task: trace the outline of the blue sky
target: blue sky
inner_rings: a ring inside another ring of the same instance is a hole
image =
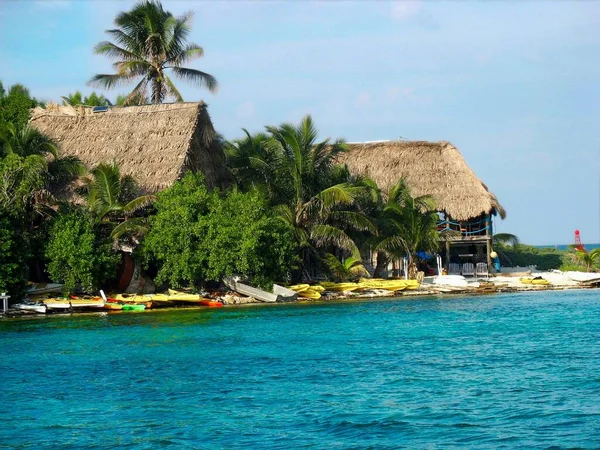
[[[458,147],[472,169],[498,197],[509,213],[505,221],[496,221],[496,230],[515,233],[527,244],[571,243],[574,229],[580,229],[584,243],[600,242],[600,32],[600,2],[470,2],[466,1],[342,2],[242,2],[165,1],[163,6],[176,15],[193,9],[195,16],[191,40],[203,46],[206,56],[190,65],[217,76],[221,88],[214,94],[179,84],[186,101],[206,100],[216,128],[228,138],[240,137],[242,127],[256,132],[266,126],[299,119],[311,113],[324,137],[342,137],[350,141],[389,139],[448,140]],[[0,1],[0,78],[6,86],[17,82],[27,85],[36,97],[54,101],[74,90],[91,91],[85,84],[94,73],[110,73],[110,61],[91,52],[94,44],[105,39],[104,30],[110,28],[115,15],[135,4],[131,1],[42,0],[20,1]],[[113,100],[123,88],[116,92],[103,92]]]

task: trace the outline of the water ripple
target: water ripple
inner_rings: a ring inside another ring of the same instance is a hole
[[[0,448],[48,449],[171,448],[487,448],[600,448],[600,345],[600,296],[594,291],[567,291],[449,299],[431,298],[249,308],[212,311],[176,311],[150,314],[64,317],[0,321],[2,388],[0,392]]]

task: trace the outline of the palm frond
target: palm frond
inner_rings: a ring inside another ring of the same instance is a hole
[[[218,83],[215,77],[205,72],[194,69],[178,67],[172,67],[171,69],[176,77],[190,82],[200,87],[206,87],[212,92],[216,92],[218,88]]]
[[[127,215],[130,215],[141,209],[145,208],[152,204],[156,201],[157,197],[156,195],[143,195],[145,196],[140,196],[131,201],[122,207],[122,211]]]
[[[331,225],[325,224],[319,224],[313,226],[310,231],[310,237],[315,243],[318,248],[327,245],[332,245],[348,251],[352,253],[357,253],[359,252],[358,248],[352,239],[347,235],[345,231]]]

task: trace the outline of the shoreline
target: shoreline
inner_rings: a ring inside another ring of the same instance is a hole
[[[237,303],[223,304],[223,308],[232,309],[243,307],[297,305],[320,304],[375,300],[389,300],[414,299],[418,297],[430,297],[439,299],[445,297],[450,300],[459,296],[467,297],[490,296],[509,293],[578,290],[600,289],[600,286],[570,285],[514,286],[504,287],[488,292],[479,292],[474,289],[462,289],[449,292],[429,288],[428,284],[426,289],[422,286],[418,289],[398,293],[392,292],[385,294],[379,293],[363,295],[353,295],[350,291],[347,295],[340,294],[326,295],[318,299],[300,298],[295,301],[270,303],[254,300]],[[197,305],[173,306],[157,308],[152,308],[141,311],[88,310],[64,312],[40,313],[15,309],[10,309],[5,313],[0,313],[0,319],[46,318],[57,317],[89,316],[93,315],[102,316],[113,315],[169,312],[176,311],[195,311],[221,309]]]

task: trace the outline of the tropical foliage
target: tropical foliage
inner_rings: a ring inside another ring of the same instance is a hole
[[[93,169],[85,180],[83,189],[85,196],[87,211],[93,225],[110,225],[112,237],[118,237],[129,232],[143,233],[147,227],[147,220],[143,217],[131,217],[137,212],[146,208],[156,200],[156,196],[151,194],[137,196],[139,189],[134,179],[130,175],[121,176],[120,169],[116,163],[108,164],[101,163]]]
[[[226,146],[228,161],[242,189],[256,188],[265,193],[280,218],[292,229],[296,245],[300,249],[304,268],[308,268],[315,256],[319,258],[319,249],[338,248],[350,254],[359,254],[359,249],[349,232],[373,230],[374,226],[366,216],[356,209],[358,199],[366,187],[353,182],[346,168],[336,164],[335,157],[347,148],[342,140],[332,142],[328,139],[320,141],[316,127],[311,117],[306,115],[297,126],[290,124],[266,127],[267,133],[253,136],[246,132],[245,138]]]
[[[369,277],[370,275],[360,258],[360,255],[355,255],[344,258],[342,262],[334,255],[328,252],[325,256],[325,263],[334,280],[339,281],[354,280],[363,277]]]
[[[377,203],[381,205],[377,213],[378,232],[372,249],[390,258],[401,259],[407,256],[409,265],[409,275],[412,279],[416,274],[417,253],[421,251],[426,252],[435,252],[439,246],[439,237],[437,231],[437,223],[438,219],[433,199],[429,196],[413,197],[405,181],[401,178],[385,195],[381,195],[383,200]]]
[[[204,51],[199,45],[186,42],[191,30],[192,11],[178,17],[164,10],[160,2],[153,0],[143,0],[134,6],[132,10],[120,13],[115,20],[116,28],[105,31],[113,41],[101,41],[95,48],[95,52],[116,61],[113,65],[116,74],[97,74],[90,80],[90,84],[108,89],[135,81],[136,85],[123,104],[139,104],[149,98],[154,103],[161,103],[168,98],[183,102],[183,98],[170,76],[190,82],[199,87],[205,87],[214,92],[217,88],[217,81],[213,76],[200,70],[184,67],[185,64],[203,56]]]
[[[27,261],[30,256],[29,244],[24,227],[24,222],[23,218],[8,211],[0,208],[0,293],[6,292],[13,297],[11,300],[18,300],[24,293],[26,288],[27,272]]]
[[[91,106],[111,106],[111,103],[104,95],[93,92],[88,96],[84,97],[80,91],[75,91],[75,93],[71,93],[66,96],[61,97],[62,99],[63,105],[78,106],[78,105]]]
[[[578,260],[584,265],[586,272],[590,272],[594,269],[597,269],[600,264],[600,248],[596,248],[588,252],[577,250],[575,253]]]
[[[189,173],[181,180],[158,196],[156,205],[157,214],[151,218],[151,227],[140,250],[146,261],[157,268],[157,282],[174,287],[185,285],[199,285],[201,281],[218,280],[225,276],[240,274],[247,276],[256,285],[268,287],[277,279],[286,279],[294,262],[294,252],[290,229],[270,213],[266,203],[258,192],[242,193],[234,190],[223,196],[217,192],[208,193],[202,175]]]
[[[53,280],[64,284],[64,294],[70,293],[79,285],[84,292],[95,293],[100,286],[115,277],[117,268],[120,258],[109,240],[103,238],[95,232],[88,218],[79,212],[72,212],[60,215],[54,222],[50,231],[46,252],[46,256],[49,262],[48,267],[48,273]]]

